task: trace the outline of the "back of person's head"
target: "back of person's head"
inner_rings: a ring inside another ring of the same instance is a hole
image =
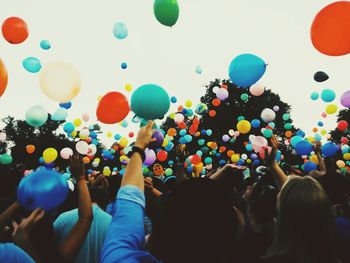
[[[151,251],[165,263],[210,262],[220,262],[228,253],[231,248],[237,232],[237,215],[234,209],[231,205],[229,198],[225,191],[214,181],[204,178],[194,178],[184,182],[170,193],[165,201],[160,222],[154,223],[151,238]]]
[[[294,262],[308,262],[312,263],[327,262],[329,263],[336,262],[335,239],[336,234],[335,229],[335,221],[332,210],[331,204],[325,192],[317,181],[308,176],[304,177],[291,177],[282,189],[278,198],[278,218],[277,223],[276,236],[268,257],[284,255],[288,258],[293,258]]]
[[[114,202],[116,198],[116,196],[121,184],[121,181],[122,177],[119,174],[115,175],[106,177],[108,181],[108,188],[109,200],[110,202]]]
[[[94,186],[89,188],[89,191],[91,199],[92,202],[97,203],[98,206],[103,210],[105,210],[109,202],[109,196],[107,190],[100,186]]]

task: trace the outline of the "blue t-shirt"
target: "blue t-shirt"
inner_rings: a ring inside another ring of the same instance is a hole
[[[12,243],[1,243],[0,246],[0,262],[13,263],[35,263],[35,261],[24,251],[19,247]]]
[[[93,220],[90,229],[84,242],[75,260],[76,263],[84,262],[91,263],[99,262],[100,254],[106,234],[108,230],[109,225],[111,221],[111,216],[94,204],[92,207],[93,211]],[[78,208],[73,210],[69,211],[62,214],[56,219],[54,223],[55,235],[58,243],[62,243],[71,231],[74,226],[78,220],[79,217],[78,212]]]
[[[113,216],[104,244],[101,255],[101,262],[106,263],[116,263],[120,262],[127,263],[160,263],[152,255],[144,250],[145,233],[144,232],[144,220],[145,198],[144,193],[138,188],[132,185],[128,185],[120,188],[115,203],[116,211]]]

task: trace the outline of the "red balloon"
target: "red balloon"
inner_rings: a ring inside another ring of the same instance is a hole
[[[7,86],[8,80],[8,76],[6,68],[4,64],[0,58],[0,97],[2,96],[5,91],[5,90]]]
[[[96,114],[99,121],[106,124],[112,124],[117,123],[123,120],[128,114],[130,110],[130,107],[127,99],[122,93],[118,92],[110,92],[108,93],[102,97],[98,104]]]
[[[311,39],[314,46],[318,51],[326,55],[335,56],[339,56],[347,54],[350,52],[350,1],[339,1],[326,6],[316,15],[312,24],[311,31]]]
[[[348,122],[344,120],[342,120],[338,122],[337,127],[340,131],[343,131],[347,129],[348,127]]]
[[[194,154],[191,158],[191,163],[195,165],[199,164],[201,161],[201,156],[200,156],[196,154]]]
[[[157,154],[157,159],[160,161],[165,161],[167,159],[168,155],[168,153],[166,151],[162,150],[160,150]]]
[[[14,44],[19,44],[25,41],[27,38],[29,34],[28,28],[26,23],[25,22],[25,21],[20,18],[16,17],[10,17],[5,20],[2,25],[2,33],[4,37],[9,43]]]

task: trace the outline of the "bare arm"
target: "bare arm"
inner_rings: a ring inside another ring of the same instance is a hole
[[[1,230],[8,224],[12,222],[14,218],[18,213],[20,209],[20,205],[19,205],[18,201],[16,201],[8,208],[2,213],[0,215],[0,230]]]
[[[78,208],[79,218],[77,222],[74,226],[71,231],[62,244],[59,249],[63,258],[65,262],[72,262],[75,258],[79,252],[81,248],[90,229],[91,223],[93,219],[91,199],[90,196],[85,178],[85,171],[83,163],[80,159],[78,154],[76,154],[71,158],[72,166],[72,175],[76,178],[77,182],[78,194]]]
[[[315,176],[317,177],[326,175],[326,168],[323,157],[322,158],[321,149],[321,142],[317,142],[315,146],[315,153],[317,157],[318,160],[319,170],[314,170],[309,173],[310,176]]]

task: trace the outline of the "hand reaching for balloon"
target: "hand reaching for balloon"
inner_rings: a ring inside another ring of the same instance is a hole
[[[275,162],[276,157],[279,144],[279,143],[275,135],[273,135],[270,140],[271,147],[271,151],[269,154],[267,149],[265,149],[265,157],[266,155],[265,162],[267,167],[272,167],[272,166]]]
[[[212,175],[211,175],[210,179],[215,180],[221,180],[226,177],[234,175],[237,172],[241,171],[241,172],[247,169],[247,167],[245,166],[238,166],[234,164],[226,164],[225,166]]]
[[[319,141],[318,140],[315,144],[315,153],[321,153],[321,151],[322,143]]]
[[[138,133],[135,143],[135,146],[145,150],[146,148],[152,140],[153,130],[154,121],[149,121],[147,125],[143,127],[142,127]]]
[[[147,177],[145,178],[144,179],[144,183],[146,188],[152,191],[154,187],[153,185],[153,181],[151,177]]]
[[[82,160],[80,156],[76,151],[70,159],[71,163],[71,170],[72,174],[77,181],[81,179],[85,179],[85,168]]]

